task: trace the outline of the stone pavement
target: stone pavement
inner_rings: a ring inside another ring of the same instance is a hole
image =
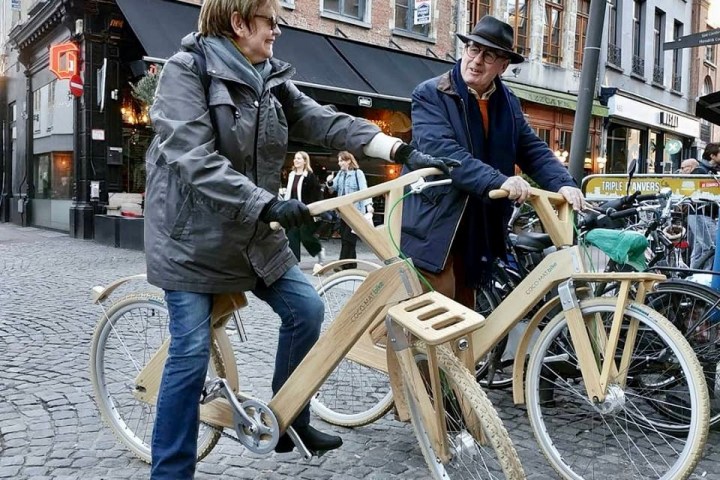
[[[90,288],[144,270],[144,253],[101,246],[91,241],[73,240],[64,234],[0,224],[0,479],[67,479],[100,480],[149,478],[149,467],[135,458],[118,442],[101,420],[95,405],[89,376],[88,355],[90,341],[101,310],[89,301]],[[305,463],[297,454],[260,456],[247,453],[233,441],[223,438],[215,449],[198,467],[197,479],[413,479],[429,477],[411,427],[386,417],[373,424],[355,430],[322,426],[343,436],[346,444],[339,450]],[[264,304],[251,297],[252,318],[245,321],[252,349],[246,352],[249,381],[268,391],[279,321]],[[557,478],[538,450],[523,408],[513,406],[509,391],[490,392],[516,445],[529,478],[538,479]],[[720,479],[720,433],[711,433],[705,456],[694,478]],[[329,258],[337,258],[338,241],[326,242]],[[305,256],[302,265],[308,273],[315,261]],[[360,258],[373,258],[367,250],[361,249]]]

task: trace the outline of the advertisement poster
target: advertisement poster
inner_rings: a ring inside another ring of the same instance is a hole
[[[709,175],[668,175],[643,174],[635,175],[631,181],[629,192],[641,191],[643,193],[659,193],[662,188],[671,188],[673,198],[679,198],[687,197],[694,198],[720,200],[720,182]],[[582,189],[589,200],[605,200],[625,195],[627,190],[627,176],[620,174],[607,174],[603,175],[591,175],[583,179]]]

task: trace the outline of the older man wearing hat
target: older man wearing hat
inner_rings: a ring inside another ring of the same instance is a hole
[[[475,302],[474,287],[486,280],[490,264],[505,253],[505,222],[511,204],[506,200],[488,200],[489,190],[500,188],[508,190],[510,199],[521,203],[528,197],[529,185],[522,177],[514,175],[516,165],[547,190],[558,191],[577,209],[584,207],[584,198],[566,169],[559,163],[548,145],[539,138],[527,123],[518,99],[503,83],[500,77],[510,64],[522,63],[525,59],[513,49],[513,30],[511,26],[491,16],[484,16],[469,35],[457,34],[465,45],[462,57],[450,72],[422,83],[413,91],[412,102],[413,141],[418,149],[433,155],[453,158],[462,162],[451,173],[452,185],[428,189],[421,195],[409,196],[404,202],[402,249],[422,271],[436,290],[472,308]]]

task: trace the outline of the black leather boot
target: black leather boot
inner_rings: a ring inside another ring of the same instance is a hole
[[[324,433],[316,429],[309,425],[302,427],[294,427],[297,434],[305,445],[312,453],[329,451],[339,448],[343,443],[341,437]],[[284,434],[279,440],[275,448],[275,453],[287,453],[293,451],[295,446],[288,434]]]

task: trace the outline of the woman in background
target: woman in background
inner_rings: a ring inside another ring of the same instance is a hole
[[[293,161],[293,168],[289,174],[283,200],[296,199],[307,205],[316,201],[320,200],[320,187],[319,182],[311,167],[309,155],[304,151],[298,151],[295,155]],[[291,250],[299,261],[301,257],[300,245],[302,244],[310,255],[317,258],[319,264],[323,264],[325,260],[325,251],[315,234],[317,224],[304,224],[299,227],[286,230]]]
[[[347,151],[341,151],[338,155],[338,163],[341,170],[335,175],[331,173],[327,178],[327,186],[332,191],[336,191],[338,196],[350,194],[367,188],[367,183],[366,178],[362,170],[360,170],[354,155]],[[356,249],[357,237],[352,231],[351,227],[344,222],[346,221],[341,221],[340,231],[341,239],[341,250],[339,260],[356,258]],[[374,213],[374,210],[371,199],[367,199],[355,203],[355,207],[361,214]],[[340,267],[344,269],[356,268],[357,264],[353,263],[349,263]]]

